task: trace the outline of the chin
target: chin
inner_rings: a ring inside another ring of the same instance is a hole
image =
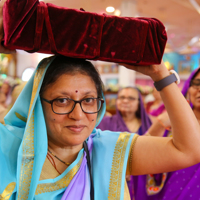
[[[82,136],[73,136],[67,139],[65,139],[65,143],[68,147],[68,145],[71,146],[77,146],[83,144],[83,143],[87,138],[86,136],[86,138]]]

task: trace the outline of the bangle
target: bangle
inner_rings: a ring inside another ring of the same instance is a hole
[[[170,75],[166,77],[159,81],[155,82],[154,81],[154,85],[158,92],[159,91],[160,91],[165,87],[169,85],[174,82],[176,82],[178,84],[180,83],[180,79],[178,75],[174,70],[170,70],[169,73],[170,71]]]
[[[170,126],[166,127],[162,121],[160,119],[156,118],[158,122],[159,122],[161,126],[165,128],[166,130],[170,131],[171,129],[171,127]]]

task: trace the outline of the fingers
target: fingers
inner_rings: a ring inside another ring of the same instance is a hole
[[[138,67],[142,67],[141,66],[137,66],[123,63],[122,63],[118,65],[121,65],[129,69],[133,70],[138,71]]]

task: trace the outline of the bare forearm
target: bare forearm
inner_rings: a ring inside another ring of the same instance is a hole
[[[158,136],[162,137],[164,133],[165,129],[158,121],[155,121],[148,130],[147,133],[147,135],[154,136]]]
[[[197,154],[197,157],[199,157],[200,147],[200,128],[197,120],[191,108],[183,96],[178,87],[175,83],[173,83],[163,89],[160,93],[164,103],[170,119],[171,123],[173,138],[173,142],[176,148],[182,152],[187,153]]]

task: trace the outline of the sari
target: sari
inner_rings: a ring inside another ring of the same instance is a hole
[[[102,120],[98,126],[101,130],[120,131],[122,131],[131,132],[126,125],[119,111],[116,106],[116,114],[110,117],[111,116],[105,116]],[[138,90],[139,96],[139,100],[140,104],[139,105],[139,109],[141,120],[141,125],[139,129],[138,130],[138,135],[142,135],[145,134],[145,133],[151,125],[151,121],[147,113],[146,113],[140,92]],[[133,200],[136,194],[138,182],[140,184],[142,183],[140,182],[145,183],[146,177],[146,175],[142,175],[140,176],[132,176],[130,177],[130,181],[127,181],[131,198]]]
[[[200,163],[193,166],[183,169],[167,173],[152,175],[148,175],[146,180],[143,180],[143,184],[139,186],[137,192],[138,194],[136,200],[169,200],[167,199],[174,200],[179,200],[190,199],[195,200],[200,199],[200,194],[199,190],[200,186]],[[188,89],[189,89],[191,81],[200,70],[200,67],[192,72],[188,79],[186,80],[182,89],[182,94],[186,97]],[[166,130],[164,133],[163,137],[169,137],[171,136],[171,132]],[[193,108],[193,106],[191,102],[189,102],[191,107]]]
[[[52,200],[56,200],[60,199],[65,200],[69,199],[86,200],[90,200],[90,181],[86,159],[85,149],[81,149],[75,161],[60,175],[55,177],[42,179],[45,166],[48,144],[46,125],[39,93],[47,69],[56,56],[52,56],[44,59],[40,62],[33,75],[27,83],[13,106],[5,118],[5,125],[0,124],[0,189],[0,199],[7,200],[23,199],[30,200],[42,200],[47,199]],[[125,177],[128,159],[130,152],[138,135],[131,134],[124,132],[117,132],[103,131],[95,128],[86,140],[90,155],[91,164],[94,187],[94,196],[95,200],[101,199],[120,200],[124,200]],[[97,126],[103,117],[105,112],[105,104],[98,114],[96,125]]]

